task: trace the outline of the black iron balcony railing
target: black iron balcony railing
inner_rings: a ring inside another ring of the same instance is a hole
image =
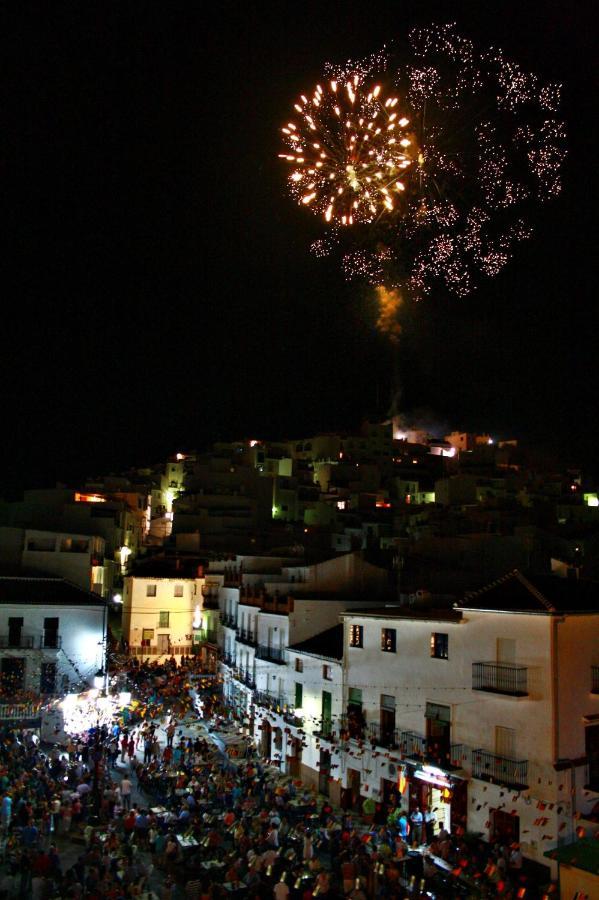
[[[238,629],[237,634],[237,641],[246,645],[255,647],[257,644],[257,637],[255,632],[251,630],[245,629]]]
[[[49,633],[42,636],[40,644],[42,649],[54,649],[59,650],[62,646],[62,638],[59,634]]]
[[[599,666],[591,666],[591,692],[595,694],[599,693]]]
[[[256,649],[256,655],[259,659],[279,664],[285,664],[284,648],[278,648],[261,645],[258,645]]]
[[[226,613],[221,614],[221,621],[223,626],[231,628],[236,628],[236,616]]]
[[[234,669],[233,676],[235,679],[251,689],[255,689],[255,680],[252,672],[248,670],[242,669]]]
[[[0,635],[0,648],[4,649],[7,648],[32,649],[34,648],[34,636],[14,635]]]
[[[482,749],[474,749],[472,753],[472,775],[476,778],[516,789],[524,789],[528,788],[527,777],[528,761],[516,760],[491,753]]]
[[[227,652],[223,652],[221,660],[224,664],[231,667],[235,666],[235,656],[231,653]]]
[[[205,610],[218,610],[219,606],[218,597],[209,595],[203,595],[202,608]]]
[[[431,763],[442,769],[449,770],[466,767],[470,764],[471,750],[466,745],[454,743],[449,744],[437,738],[429,738],[410,731],[400,732],[398,746],[403,756]]]
[[[472,666],[472,686],[473,690],[489,692],[519,697],[528,695],[527,678],[527,667],[509,663],[485,662],[474,662]]]
[[[0,649],[60,649],[62,645],[62,636],[53,633],[40,636],[22,635],[0,635]]]
[[[298,714],[294,707],[289,706],[284,710],[283,715],[284,721],[288,724],[292,726],[300,728],[303,727],[304,719],[302,715]]]
[[[280,698],[268,691],[255,691],[253,695],[253,700],[255,704],[275,711],[282,708],[282,702]]]
[[[388,749],[396,749],[399,745],[399,733],[397,729],[383,725],[380,723],[368,723],[368,738],[374,745]]]
[[[217,644],[217,633],[216,629],[199,629],[196,633],[200,643],[208,643]]]

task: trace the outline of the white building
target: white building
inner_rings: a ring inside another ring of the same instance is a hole
[[[525,856],[542,864],[544,852],[574,837],[579,811],[599,797],[599,612],[596,593],[582,583],[547,577],[530,581],[516,571],[469,597],[458,609],[442,611],[385,608],[344,612],[345,680],[343,690],[346,719],[333,729],[348,763],[341,767],[343,789],[359,783],[361,795],[384,801],[401,789],[404,806],[432,804],[441,823],[479,833],[488,841],[496,837],[519,842]]]
[[[0,531],[0,561],[5,564],[21,567],[27,571],[33,570],[48,575],[56,575],[86,590],[90,590],[105,598],[110,598],[118,564],[106,558],[105,539],[99,536],[1,526]]]
[[[178,656],[194,653],[194,645],[210,641],[216,652],[218,607],[207,598],[205,604],[203,591],[204,577],[187,577],[182,572],[179,577],[164,577],[149,574],[128,576],[124,580],[123,605],[123,637],[128,641],[130,654],[144,657]]]
[[[61,694],[94,686],[94,679],[98,672],[105,673],[107,614],[107,604],[96,594],[84,590],[59,578],[0,577],[0,676],[6,688],[50,695]]]

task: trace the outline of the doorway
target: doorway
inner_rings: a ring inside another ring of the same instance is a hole
[[[264,759],[270,759],[271,753],[272,729],[270,723],[265,719],[263,719],[261,727],[262,731],[261,738],[261,754]]]
[[[492,817],[490,841],[497,842],[509,845],[519,842],[519,817],[506,812],[502,810],[493,810]]]
[[[165,654],[165,655],[169,654],[170,650],[170,638],[168,634],[157,634],[157,645],[158,653],[161,655]]]
[[[331,752],[321,749],[320,754],[319,779],[319,792],[323,795],[327,797],[329,796],[329,780],[331,768]]]
[[[8,622],[8,646],[18,648],[21,646],[21,636],[24,620],[22,617],[9,617]]]
[[[301,740],[293,737],[289,743],[289,750],[287,758],[287,772],[294,778],[299,778],[301,775],[301,770],[302,748]]]
[[[351,808],[356,811],[360,811],[361,805],[361,797],[360,793],[361,789],[361,778],[360,771],[355,769],[349,768],[348,771],[348,788],[350,795]]]
[[[44,648],[58,648],[58,640],[59,618],[44,618]]]

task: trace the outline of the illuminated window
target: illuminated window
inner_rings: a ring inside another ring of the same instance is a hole
[[[174,588],[174,597],[183,597],[184,593],[184,590],[183,585],[175,585]]]
[[[154,637],[154,629],[142,629],[142,646],[150,646],[151,642]]]
[[[442,633],[432,633],[430,643],[430,657],[448,660],[448,634]]]
[[[169,628],[169,611],[159,611],[159,620],[158,627],[163,628]]]
[[[396,629],[386,628],[381,628],[381,650],[385,652],[396,653]]]
[[[157,585],[155,584],[150,584],[146,585],[146,596],[149,597],[156,597],[157,589]]]
[[[296,658],[295,663],[295,671],[300,673],[303,672],[303,660]]]
[[[351,625],[349,632],[349,646],[352,647],[363,648],[363,625]]]

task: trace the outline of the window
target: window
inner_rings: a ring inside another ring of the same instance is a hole
[[[301,673],[303,672],[303,660],[296,658],[295,663],[295,671]]]
[[[385,652],[396,653],[396,629],[386,628],[381,628],[381,650]]]
[[[146,596],[149,597],[156,597],[157,588],[157,584],[147,584],[146,587]]]
[[[159,611],[159,617],[158,628],[169,628],[169,611]]]
[[[448,660],[448,634],[442,633],[432,633],[430,643],[430,656],[434,658]]]
[[[332,680],[332,675],[331,666],[326,664],[322,666],[322,676],[324,680],[328,680],[328,681]]]
[[[301,709],[303,705],[303,684],[296,682],[295,685],[295,709]]]
[[[507,727],[500,726],[496,726],[495,731],[495,751],[497,755],[505,758],[512,759],[516,759],[516,734],[515,730]]]
[[[363,625],[350,625],[349,636],[349,646],[352,647],[363,648]]]
[[[149,646],[154,637],[154,629],[142,629],[142,646]]]
[[[179,597],[177,598],[183,597],[184,593],[184,587],[182,584],[178,584],[174,586],[174,597]]]

